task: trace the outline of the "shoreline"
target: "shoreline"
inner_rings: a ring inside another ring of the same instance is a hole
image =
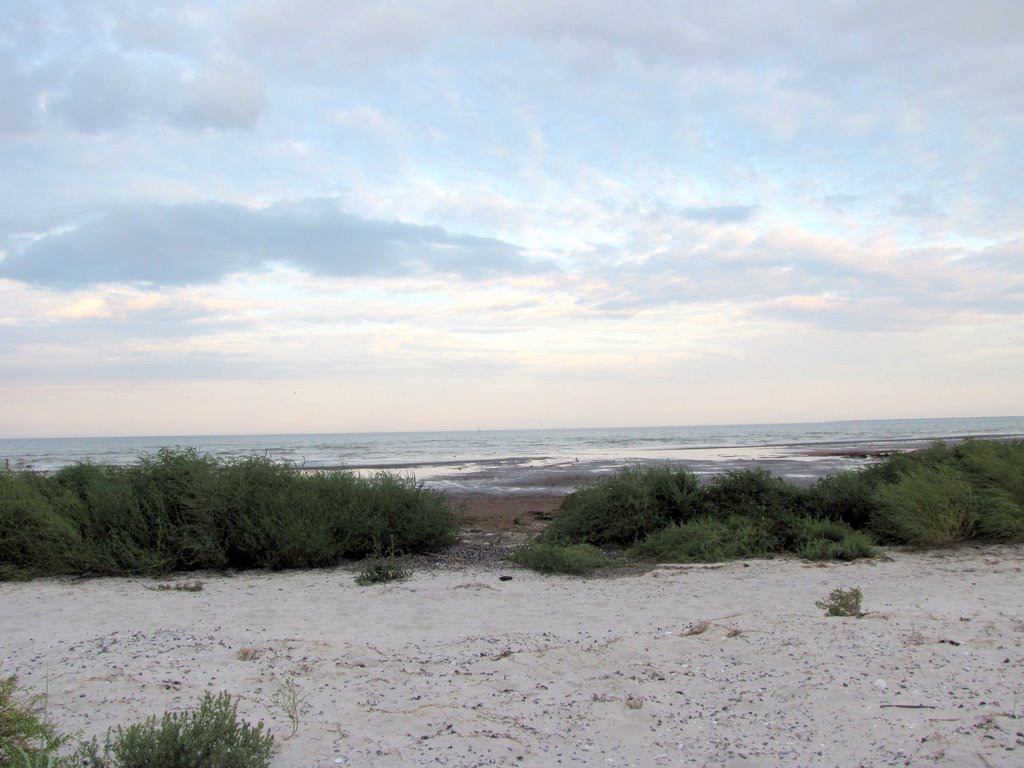
[[[610,579],[549,578],[513,566],[418,570],[406,581],[372,587],[355,587],[353,567],[306,571],[187,574],[169,578],[203,581],[200,593],[154,592],[147,578],[52,579],[0,584],[0,614],[5,615],[0,671],[33,692],[49,691],[48,716],[62,731],[103,738],[107,728],[194,706],[204,692],[228,691],[238,697],[240,717],[268,724],[277,745],[273,768],[442,764],[462,768],[481,765],[700,765],[729,766],[918,764],[1010,768],[1024,757],[1021,728],[1024,670],[1024,546],[969,547],[925,553],[890,551],[881,560],[818,564],[785,558],[696,566],[661,566],[639,575]],[[867,615],[860,619],[828,618],[813,604],[835,587],[860,586]],[[294,739],[286,716],[273,706],[273,693],[290,681],[307,704]]]
[[[79,461],[125,467],[166,447],[194,450],[222,461],[260,456],[305,471],[344,471],[366,474],[383,471],[414,477],[426,486],[445,493],[492,494],[564,494],[628,465],[685,467],[703,479],[736,469],[761,468],[799,485],[808,485],[828,474],[862,467],[892,452],[922,448],[937,440],[954,443],[970,438],[1017,441],[1023,438],[1024,417],[902,420],[779,425],[575,430],[535,430],[480,432],[376,433],[357,435],[271,435],[162,438],[96,438],[0,439],[1,460],[12,469],[49,473]]]

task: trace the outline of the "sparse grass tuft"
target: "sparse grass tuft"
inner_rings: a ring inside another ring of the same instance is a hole
[[[294,737],[298,732],[302,717],[309,711],[308,699],[301,693],[294,677],[289,677],[282,681],[278,680],[278,687],[272,697],[272,706],[282,712],[287,718],[291,725],[291,731],[287,739]]]
[[[170,591],[179,592],[196,593],[202,591],[203,587],[202,582],[196,581],[191,582],[179,583],[163,583],[146,587],[147,590],[165,592]]]
[[[395,558],[375,558],[368,561],[355,579],[356,585],[365,586],[403,580],[411,576],[411,571]]]

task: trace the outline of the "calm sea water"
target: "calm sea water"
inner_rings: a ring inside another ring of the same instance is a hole
[[[449,491],[480,492],[567,492],[580,483],[625,464],[669,463],[687,465],[704,476],[741,466],[761,466],[796,481],[806,481],[839,469],[860,466],[866,459],[853,455],[860,451],[909,449],[937,439],[966,437],[1024,437],[1024,417],[923,419],[777,424],[624,428],[324,434],[0,439],[0,458],[12,468],[52,471],[79,461],[123,465],[165,447],[191,448],[225,459],[258,455],[312,469],[342,468],[365,472],[381,469],[408,472],[428,485]]]

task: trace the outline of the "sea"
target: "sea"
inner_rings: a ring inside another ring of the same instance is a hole
[[[193,449],[225,461],[255,456],[289,464],[305,471],[347,470],[361,474],[385,471],[406,475],[428,487],[452,494],[563,494],[625,466],[685,466],[703,478],[737,469],[762,468],[801,485],[837,471],[859,468],[890,453],[924,447],[937,440],[956,441],[966,438],[1024,439],[1024,417],[963,418],[868,420],[798,423],[615,428],[539,429],[315,434],[162,436],[42,438],[0,438],[0,464],[14,470],[49,472],[80,462],[126,466],[163,448]]]

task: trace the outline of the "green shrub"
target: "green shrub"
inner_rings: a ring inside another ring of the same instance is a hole
[[[29,760],[32,766],[49,757],[64,741],[56,732],[53,726],[45,720],[43,711],[44,697],[40,695],[32,696],[20,702],[15,699],[18,691],[16,676],[0,679],[0,768],[21,767]]]
[[[700,490],[700,514],[710,517],[726,517],[740,515],[756,519],[779,521],[791,517],[808,513],[813,507],[814,501],[811,492],[772,475],[767,470],[750,469],[732,471],[716,476]]]
[[[843,522],[854,528],[858,529],[866,527],[877,509],[876,490],[883,481],[880,473],[864,470],[859,471],[841,471],[819,480],[812,490],[814,504],[816,508],[816,516]]]
[[[1015,502],[1009,493],[1001,489],[990,488],[975,492],[974,500],[977,518],[974,529],[975,537],[984,541],[1011,543],[1016,542],[1024,542],[1024,508]]]
[[[971,439],[958,446],[955,453],[959,465],[976,486],[998,488],[1004,491],[1014,503],[1024,507],[1024,441],[1001,442]]]
[[[512,553],[509,560],[540,573],[581,575],[589,573],[596,569],[610,565],[611,561],[607,555],[595,546],[588,544],[561,545],[537,541],[524,545]]]
[[[49,477],[27,472],[0,471],[0,578],[67,573],[121,574],[232,568],[305,568],[332,565],[345,558],[433,551],[457,540],[458,520],[441,494],[425,489],[413,479],[381,472],[367,479],[336,472],[304,473],[261,456],[220,461],[191,450],[166,449],[141,458],[137,465],[122,468],[80,464],[62,470]]]
[[[80,533],[74,523],[56,509],[48,493],[47,478],[28,473],[0,471],[0,579],[20,578],[43,574],[63,574],[72,572],[80,564],[83,546]]]
[[[59,508],[78,528],[86,544],[79,568],[84,571],[113,574],[149,572],[169,568],[174,558],[158,541],[162,519],[148,515],[141,507],[132,482],[132,469],[83,463],[59,470],[52,478],[52,483],[63,502]]]
[[[544,532],[544,540],[553,543],[586,543],[601,546],[628,546],[671,523],[692,517],[699,494],[699,482],[689,470],[665,468],[645,469],[626,467],[592,485],[580,489],[566,497],[559,513]]]
[[[726,560],[765,557],[780,550],[779,543],[770,532],[767,523],[739,515],[733,515],[725,518],[704,518],[669,526],[650,535],[629,550],[629,556],[646,561],[683,563],[696,562],[718,562]]]
[[[948,546],[969,538],[973,535],[977,519],[975,499],[970,484],[956,468],[921,465],[907,472],[895,483],[881,486],[876,493],[877,509],[871,521],[871,527],[884,541],[924,548]]]
[[[806,559],[815,560],[851,560],[874,557],[876,552],[873,542],[865,532],[855,530],[845,523],[840,521],[802,517],[793,519],[790,523],[786,549]]]
[[[215,697],[208,693],[204,695],[198,710],[184,713],[167,713],[158,721],[154,716],[143,723],[113,729],[108,735],[107,742],[101,750],[95,741],[83,747],[78,757],[91,768],[264,768],[268,766],[273,747],[273,738],[264,728],[262,721],[254,726],[238,719],[236,704],[226,692]]]
[[[432,551],[455,542],[457,538],[457,522],[443,494],[426,489],[414,479],[386,472],[380,472],[362,480],[355,495],[356,504],[348,521],[350,533],[345,556],[354,557],[383,554],[398,555]]]
[[[975,494],[975,510],[977,515],[976,536],[985,540],[1003,542],[1024,542],[1024,442],[1005,442],[969,440],[957,447],[955,454],[958,466],[971,484]]]
[[[858,618],[864,615],[861,609],[863,595],[861,589],[856,587],[847,589],[838,588],[833,590],[826,598],[815,602],[815,606],[826,611],[826,616],[833,617],[854,617]]]

